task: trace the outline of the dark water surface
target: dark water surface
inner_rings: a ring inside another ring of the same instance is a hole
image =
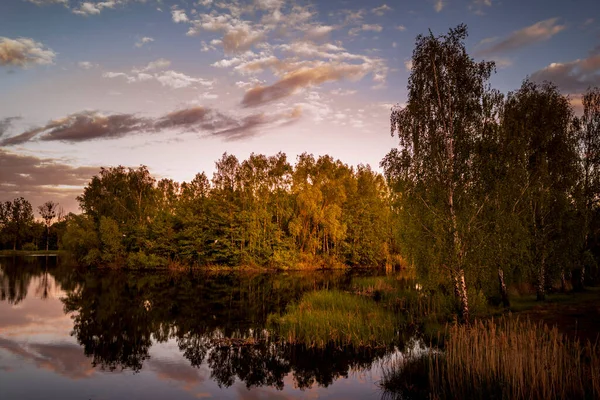
[[[324,350],[309,349],[272,340],[264,327],[269,313],[283,312],[287,304],[298,299],[306,291],[350,287],[354,275],[367,273],[326,272],[259,274],[149,273],[110,271],[80,272],[61,263],[56,257],[0,257],[0,399],[145,399],[379,399],[383,395],[376,383],[381,379],[382,367],[401,354],[394,345],[384,349],[358,349],[331,347]]]

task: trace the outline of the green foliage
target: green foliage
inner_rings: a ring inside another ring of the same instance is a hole
[[[139,252],[128,253],[127,257],[126,266],[131,269],[152,269],[163,268],[167,266],[167,260],[161,257],[154,254],[147,254],[141,251]]]
[[[62,248],[68,251],[74,256],[77,261],[83,265],[89,266],[98,264],[101,260],[102,256],[100,249],[101,243],[94,222],[91,217],[85,215],[72,215],[67,222],[67,227],[62,239]]]
[[[285,314],[269,316],[268,325],[277,332],[280,337],[290,343],[301,343],[309,346],[324,347],[328,344],[362,346],[385,346],[394,341],[399,333],[396,331],[397,317],[390,311],[382,308],[373,300],[360,296],[338,291],[329,291],[325,290],[306,293],[298,303],[288,307]]]
[[[34,251],[38,250],[38,248],[36,244],[29,242],[31,243],[26,243],[22,246],[22,250],[27,251]]]
[[[171,262],[190,265],[265,266],[285,269],[299,267],[337,267],[345,265],[372,266],[383,265],[395,251],[391,238],[389,194],[383,177],[367,167],[359,166],[356,170],[328,156],[318,158],[305,154],[299,156],[297,165],[292,167],[283,153],[269,157],[255,154],[241,162],[234,156],[225,154],[216,163],[216,171],[210,181],[205,174],[199,174],[190,182],[179,183],[166,179],[156,182],[145,167],[135,169],[120,167],[104,169],[92,179],[78,199],[84,212],[86,227],[96,234],[96,239],[74,239],[73,232],[81,228],[82,220],[76,218],[62,238],[64,248],[74,249],[77,258],[86,264],[101,264],[124,265],[133,268],[148,268],[165,266]]]

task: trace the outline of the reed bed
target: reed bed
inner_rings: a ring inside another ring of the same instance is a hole
[[[370,298],[339,291],[323,291],[307,292],[302,298],[299,303],[289,306],[284,315],[269,315],[268,326],[282,339],[292,344],[301,344],[311,347],[323,348],[329,344],[334,344],[339,346],[372,347],[387,346],[397,338],[397,319],[393,313],[383,308]]]
[[[455,324],[447,327],[444,353],[434,353],[406,360],[404,364],[392,366],[382,380],[381,385],[390,398],[406,389],[416,372],[428,374],[429,389],[426,397],[439,399],[462,398],[485,399],[600,399],[600,346],[596,343],[587,342],[583,344],[569,339],[555,328],[507,317],[495,321],[476,322],[471,326]],[[407,397],[405,392],[397,398]]]

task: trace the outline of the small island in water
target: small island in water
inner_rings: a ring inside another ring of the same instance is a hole
[[[467,26],[461,24],[439,37],[430,32],[417,36],[410,64],[405,103],[389,107],[387,124],[398,143],[374,169],[367,164],[348,164],[331,156],[301,152],[292,163],[283,151],[270,156],[251,152],[243,160],[228,152],[216,161],[212,178],[202,171],[187,183],[152,175],[149,167],[106,166],[90,176],[77,197],[79,212],[66,212],[55,200],[29,202],[27,187],[16,191],[24,195],[0,202],[0,398],[79,398],[403,399],[600,399],[600,88],[590,85],[575,102],[557,84],[528,77],[516,90],[504,93],[491,85],[500,61],[478,61],[467,52]],[[53,120],[47,126],[2,138],[1,146],[57,140],[76,142],[96,128],[107,138],[140,129],[157,134],[167,128],[226,130],[233,141],[242,130],[274,122],[273,115],[259,114],[235,122],[217,111],[194,107],[175,111],[156,119],[119,115]],[[363,64],[345,63],[332,73],[325,64],[295,67],[268,59],[281,80],[269,87],[258,79],[247,88],[241,105],[250,108],[335,79],[337,73],[354,80],[364,77]],[[208,87],[213,83],[172,73],[151,72],[168,66],[166,59],[128,74],[104,72],[104,78],[126,77],[129,85],[151,80],[180,89],[190,82]],[[319,42],[334,30],[322,27],[297,41],[345,58],[366,60]],[[173,21],[213,32],[222,30],[206,14],[194,24],[182,9],[172,6]],[[203,52],[222,44],[230,54],[248,37],[232,24],[236,36],[203,43]],[[246,65],[240,60],[222,60],[218,68],[233,63],[248,72],[267,68],[252,50],[252,40],[243,56],[259,64]],[[127,2],[84,3],[73,14],[97,14]],[[0,38],[0,63],[10,65],[1,47],[37,46],[41,44]],[[245,15],[239,2],[230,2],[228,24],[242,23],[231,15]],[[547,20],[526,29],[529,37],[557,22]],[[572,69],[598,75],[594,60]],[[377,25],[361,24],[348,34],[380,30]],[[382,18],[394,8],[384,5],[369,12]],[[152,46],[154,38],[142,37],[134,47]],[[257,2],[258,10],[268,9],[282,2]],[[516,46],[512,36],[492,46]],[[0,120],[1,135],[14,120]],[[19,173],[31,180],[36,168]],[[197,6],[210,7],[212,1],[200,1]]]

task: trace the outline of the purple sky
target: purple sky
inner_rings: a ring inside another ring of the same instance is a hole
[[[379,160],[397,143],[389,134],[389,111],[391,104],[404,102],[415,36],[430,29],[437,35],[463,22],[469,26],[468,50],[477,59],[496,60],[498,68],[492,84],[503,92],[516,89],[527,75],[536,80],[552,79],[580,107],[579,95],[589,86],[600,85],[600,2],[596,0],[561,1],[431,0],[392,0],[376,1],[350,0],[161,0],[2,0],[0,7],[0,201],[25,196],[36,206],[47,200],[59,201],[67,211],[77,211],[75,197],[100,166],[147,165],[155,176],[190,181],[197,172],[213,173],[214,162],[226,151],[244,159],[252,152],[270,155],[283,150],[292,162],[299,153],[329,154],[349,164],[367,163],[378,169]]]

